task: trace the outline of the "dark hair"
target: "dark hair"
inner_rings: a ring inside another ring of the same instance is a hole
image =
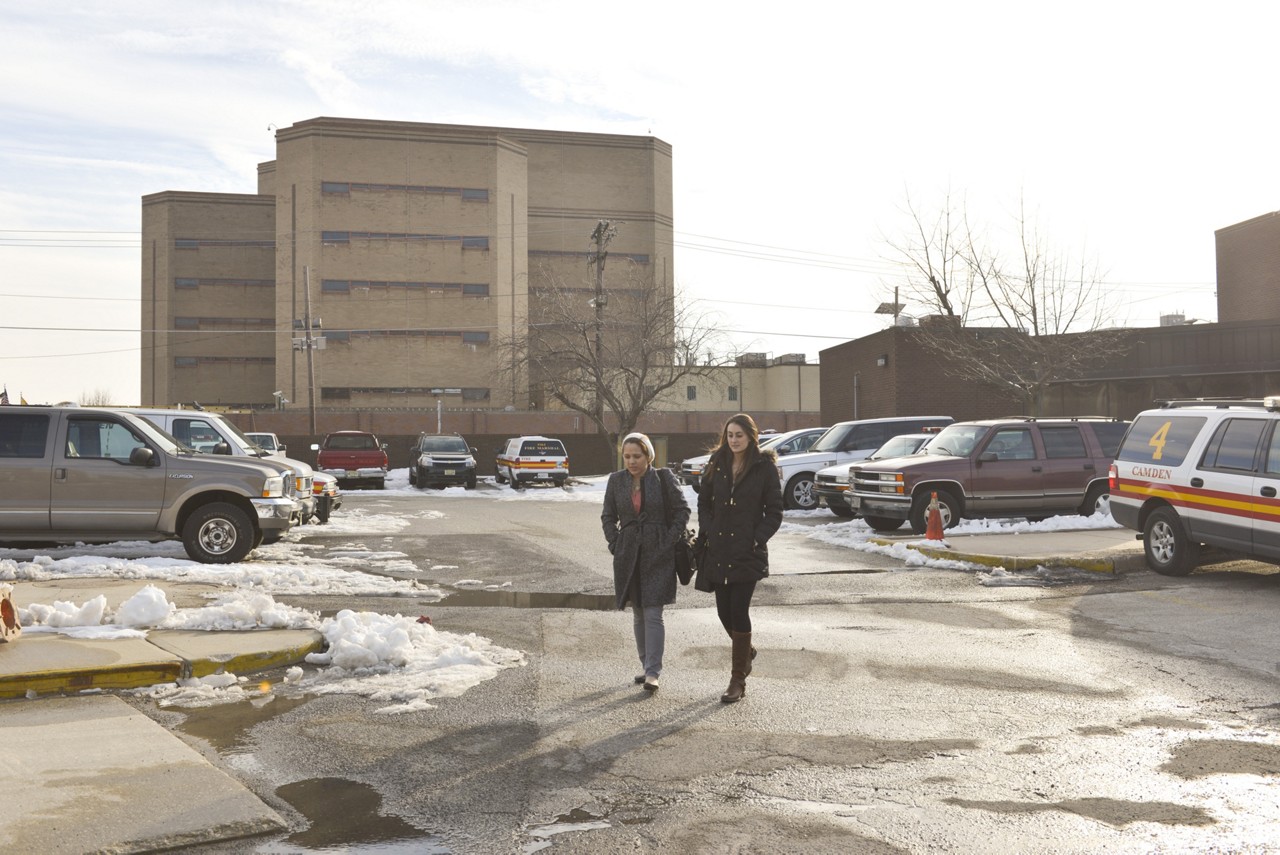
[[[704,470],[702,478],[708,478],[723,464],[730,472],[732,468],[733,454],[727,443],[727,430],[730,425],[737,425],[746,433],[749,441],[745,454],[747,467],[752,466],[761,456],[758,427],[750,415],[743,413],[738,413],[726,420],[717,443],[711,451],[711,455]]]

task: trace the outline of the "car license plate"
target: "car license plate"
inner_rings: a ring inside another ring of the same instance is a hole
[[[848,503],[849,507],[856,510],[860,507],[860,498],[856,496],[846,494],[845,498]]]
[[[351,478],[357,477],[358,473],[357,470],[346,470],[346,477]]]
[[[449,475],[455,475],[457,470],[453,469],[445,469],[442,474]]]
[[[536,476],[537,478],[544,479],[550,477],[548,473],[544,472],[539,472]]]

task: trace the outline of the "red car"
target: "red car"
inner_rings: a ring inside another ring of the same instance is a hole
[[[384,488],[388,469],[387,446],[371,433],[360,431],[340,431],[327,434],[321,444],[312,446],[313,450],[318,451],[316,469],[335,478],[345,487],[356,484],[369,484],[378,489]]]

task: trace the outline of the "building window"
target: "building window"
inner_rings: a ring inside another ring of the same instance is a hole
[[[462,245],[464,249],[478,249],[489,250],[489,238],[486,236],[480,237],[478,236],[462,237]]]
[[[728,387],[727,393],[727,397],[729,401],[738,401],[738,393],[739,391],[737,386],[732,386],[732,385]]]
[[[321,192],[327,194],[338,194],[349,195],[350,191],[350,184],[346,182],[321,182]]]
[[[184,356],[174,357],[174,363],[175,367],[186,367],[195,366],[199,363],[197,357]]]
[[[191,239],[175,239],[175,248],[180,249],[198,249],[199,243],[197,240]]]
[[[687,396],[687,400],[692,401],[697,400],[697,387],[692,385],[687,386],[686,392]]]
[[[485,331],[464,331],[462,334],[462,339],[464,343],[477,344],[489,344],[490,334]]]
[[[325,331],[325,338],[330,342],[349,344],[350,340],[350,331]]]
[[[490,389],[486,388],[463,388],[462,393],[462,399],[465,401],[488,401],[490,398]]]
[[[462,288],[462,292],[464,296],[481,296],[485,297],[489,296],[490,291],[488,283],[479,284],[463,283]]]
[[[462,188],[461,195],[463,201],[489,202],[489,194],[488,189],[474,189]]]
[[[321,398],[325,400],[351,400],[351,388],[321,387]]]
[[[175,278],[174,283],[176,289],[196,289],[199,285],[199,280],[195,278]]]
[[[175,317],[173,326],[177,329],[198,329],[200,325],[199,318],[191,317]]]
[[[322,293],[349,293],[350,289],[350,282],[343,280],[336,280],[324,279],[322,282]]]
[[[350,242],[350,233],[346,231],[322,231],[322,244],[346,244]]]

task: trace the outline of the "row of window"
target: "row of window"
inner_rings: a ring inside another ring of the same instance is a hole
[[[259,326],[274,327],[274,318],[262,317],[254,318],[246,317],[174,317],[174,329],[225,329],[235,327],[242,327]]]
[[[353,241],[401,241],[460,242],[463,249],[489,249],[489,236],[472,236],[408,233],[344,231],[322,231],[322,242],[326,245],[333,246],[349,244]]]
[[[564,257],[576,259],[592,259],[596,258],[596,253],[589,251],[542,250],[529,249],[528,256],[557,257]],[[608,254],[609,258],[614,259],[618,258],[627,259],[640,264],[648,264],[650,260],[649,254],[629,253],[623,253],[611,251]]]
[[[440,195],[457,195],[464,201],[488,203],[489,199],[489,192],[487,188],[471,188],[436,186],[321,181],[321,193],[332,195],[348,195],[352,192],[387,192],[416,193]]]
[[[175,289],[197,289],[201,287],[212,286],[270,287],[275,285],[275,279],[212,278],[175,277],[174,282]]]
[[[276,360],[272,357],[260,357],[244,356],[228,357],[206,356],[179,356],[174,358],[174,367],[192,367],[200,365],[223,364],[243,364],[266,365],[274,364]]]
[[[325,279],[322,282],[322,292],[331,293],[348,293],[353,289],[359,290],[378,289],[398,289],[421,290],[432,292],[451,292],[460,293],[465,296],[489,296],[490,288],[489,283],[464,283],[396,281],[345,280]]]
[[[354,395],[429,395],[437,398],[442,391],[440,387],[321,387],[321,400],[351,400]],[[464,387],[459,390],[463,401],[486,401],[490,399],[490,389],[475,387],[470,388]],[[456,393],[449,389],[451,395]]]
[[[249,247],[274,248],[277,243],[273,240],[248,240],[226,239],[207,239],[175,238],[175,249],[189,249],[235,247]]]
[[[488,344],[490,340],[490,332],[484,331],[436,330],[430,329],[398,329],[380,330],[370,329],[368,330],[340,331],[325,331],[325,338],[331,343],[349,343],[351,338],[404,337],[458,337],[465,344]]]

